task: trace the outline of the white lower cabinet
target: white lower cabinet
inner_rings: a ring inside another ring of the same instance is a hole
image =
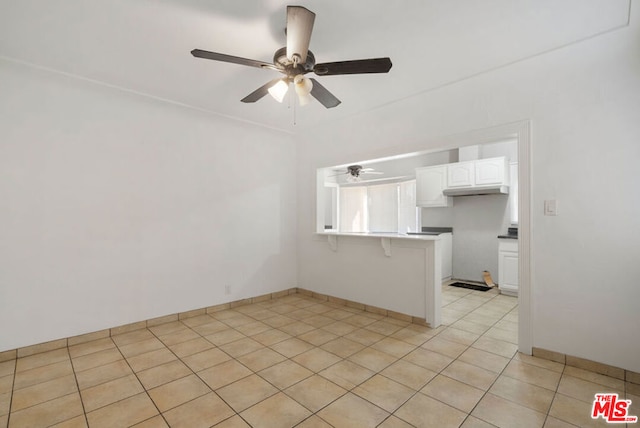
[[[518,239],[499,239],[498,282],[499,288],[501,293],[506,295],[517,296],[518,292],[519,277],[518,268]]]
[[[439,235],[441,239],[441,246],[442,268],[442,280],[446,281],[452,278],[452,233],[443,233]]]

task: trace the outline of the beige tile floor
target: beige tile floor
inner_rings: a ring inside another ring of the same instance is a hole
[[[444,326],[433,329],[326,302],[298,294],[126,333],[11,361],[0,363],[0,427],[211,427],[459,427],[544,427],[605,426],[603,420],[590,420],[591,403],[596,392],[615,392],[634,401],[631,414],[640,415],[640,386],[579,369],[517,353],[517,300],[492,291],[485,293],[444,286],[443,299]]]

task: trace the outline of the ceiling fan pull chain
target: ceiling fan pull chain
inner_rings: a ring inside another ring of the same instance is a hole
[[[296,126],[297,124],[297,110],[295,100],[294,98],[293,105],[293,125]]]

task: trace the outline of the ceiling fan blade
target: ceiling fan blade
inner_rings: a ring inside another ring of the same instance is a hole
[[[260,61],[214,52],[207,51],[198,49],[195,49],[190,52],[194,57],[213,60],[237,64],[254,67],[261,68],[271,69],[279,71],[279,69],[272,64]]]
[[[270,81],[256,90],[251,93],[241,100],[241,102],[248,103],[253,103],[257,101],[263,97],[267,94],[269,89],[279,81],[283,79],[277,78]]]
[[[363,174],[367,174],[369,175],[370,174],[381,175],[385,174],[383,172],[369,171],[362,171],[359,173]]]
[[[331,108],[335,107],[342,102],[338,99],[330,92],[315,79],[311,78],[310,80],[314,83],[311,91],[311,95],[327,108]]]
[[[352,74],[375,73],[388,73],[392,66],[390,58],[386,57],[384,58],[365,59],[359,60],[341,61],[328,63],[316,64],[313,71],[318,75],[337,75]]]
[[[287,6],[287,25],[286,29],[287,39],[287,58],[292,61],[294,55],[298,55],[300,58],[299,62],[303,64],[306,62],[307,54],[309,47],[311,35],[316,14],[301,6]]]

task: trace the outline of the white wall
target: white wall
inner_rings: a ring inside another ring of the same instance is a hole
[[[318,255],[313,238],[315,223],[315,168],[342,163],[346,160],[374,158],[438,147],[441,137],[528,119],[532,125],[532,244],[532,345],[640,372],[640,341],[636,340],[640,325],[640,292],[639,279],[640,231],[640,167],[640,122],[637,115],[640,110],[640,2],[633,0],[630,26],[453,84],[350,118],[337,126],[320,128],[307,133],[311,144],[299,151],[299,174],[302,185],[299,190],[299,286],[322,292],[328,289],[328,285],[314,280],[310,264],[323,265],[327,271],[332,269],[331,258]],[[558,199],[558,217],[543,217],[544,199]]]
[[[458,279],[483,282],[483,270],[488,270],[492,275],[494,281],[498,282],[498,235],[506,234],[510,224],[509,217],[509,195],[484,195],[482,196],[464,196],[454,197],[453,206],[444,208],[422,208],[422,225],[433,227],[453,227],[453,246],[452,250],[453,258],[453,278]]]
[[[0,60],[0,273],[0,351],[290,288],[296,286],[296,204],[295,149],[290,136],[71,78]],[[223,292],[226,285],[231,286],[231,295]]]

